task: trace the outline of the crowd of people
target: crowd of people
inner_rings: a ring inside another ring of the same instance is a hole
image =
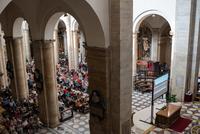
[[[42,125],[39,119],[39,112],[37,102],[37,98],[36,94],[30,93],[30,97],[28,99],[24,99],[19,101],[14,99],[9,88],[6,88],[1,90],[1,98],[2,108],[6,110],[4,112],[2,111],[1,121],[1,125],[3,125],[9,133],[14,134],[22,134],[26,133],[33,134],[38,131],[39,128],[41,128],[41,124]]]
[[[29,95],[27,99],[20,100],[16,100],[12,95],[11,91],[8,87],[5,89],[1,89],[0,95],[2,107],[5,111],[1,115],[1,125],[5,127],[8,133],[17,134],[29,133],[30,134],[34,133],[43,126],[41,122],[40,123],[39,116],[38,97],[39,90],[37,85],[38,77],[37,69],[35,69],[35,65],[34,60],[27,62],[26,68],[27,74],[27,78],[29,93]],[[60,57],[59,62],[56,66],[57,83],[58,93],[58,101],[60,114],[67,109],[70,109],[72,112],[72,117],[74,109],[78,112],[86,113],[89,109],[89,95],[87,94],[88,84],[88,69],[86,63],[81,62],[77,70],[69,70],[68,61],[66,57]]]
[[[77,71],[73,70],[69,70],[67,58],[61,58],[60,57],[59,62],[57,65],[57,78],[58,96],[59,100],[60,108],[61,111],[65,109],[65,107],[68,108],[72,108],[77,111],[84,113],[88,112],[89,106],[89,97],[87,93],[88,85],[88,72],[87,65],[84,63],[80,63]]]

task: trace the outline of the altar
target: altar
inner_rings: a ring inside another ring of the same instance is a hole
[[[169,104],[165,107],[167,108],[162,109],[156,113],[156,118],[155,122],[156,126],[163,128],[167,128],[171,126],[180,116],[181,106],[173,105],[174,104]]]

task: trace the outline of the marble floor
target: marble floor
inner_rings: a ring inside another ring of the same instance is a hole
[[[75,112],[74,114],[74,118],[73,118],[62,123],[56,128],[54,129],[45,128],[41,129],[39,133],[37,134],[90,134],[89,129],[89,122],[88,124],[89,118],[89,114],[82,114]],[[187,104],[183,104],[181,112],[182,116],[192,119],[192,122],[189,126],[185,131],[184,133],[186,134],[190,134],[191,129],[193,126],[200,125],[200,103],[189,103]],[[137,91],[133,91],[132,96],[132,111],[135,112],[139,111],[145,108],[150,106],[151,100],[151,93],[142,93]],[[170,130],[165,130],[157,128],[154,128],[150,134],[175,134],[177,133]],[[165,103],[165,100],[161,99],[159,99],[154,103],[159,104]],[[132,134],[136,134],[134,132],[134,126],[132,129]]]
[[[192,103],[186,103],[182,104],[181,115],[183,117],[188,118],[192,120],[192,123],[185,129],[184,134],[191,134],[191,131],[192,127],[196,126],[200,126],[200,102],[196,102]],[[142,93],[137,91],[133,91],[132,100],[132,111],[135,112],[139,111],[145,108],[150,106],[151,98],[151,93]],[[159,128],[155,128],[148,134],[180,134],[178,133],[168,129],[166,130],[164,130]],[[159,99],[154,103],[159,104],[165,103],[165,100],[163,99]],[[135,134],[134,131],[134,126],[132,129],[132,133]]]
[[[62,123],[56,128],[52,129],[48,128],[44,128],[40,130],[41,131],[37,133],[40,134],[90,134],[89,129],[89,114],[82,114],[75,112],[74,113],[74,117]]]

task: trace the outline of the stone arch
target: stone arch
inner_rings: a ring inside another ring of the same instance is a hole
[[[12,0],[1,0],[0,3],[0,15],[1,13]]]
[[[24,21],[21,21],[26,19],[26,16],[25,18],[24,14],[20,8],[16,5],[17,4],[11,1],[4,9],[0,14],[1,16],[0,20],[2,23],[2,29],[4,30],[5,34],[5,36],[13,36],[13,31],[16,31],[14,32],[18,33],[20,32],[16,30],[18,29],[19,30],[23,23],[22,22]],[[9,16],[12,16],[10,17],[9,18],[8,20],[7,17]]]
[[[19,17],[14,21],[13,28],[13,38],[22,37],[23,35],[22,30],[22,26],[25,20],[21,17]]]
[[[143,23],[147,26],[145,27],[148,27],[152,34],[153,30],[151,26],[148,22]],[[138,31],[139,33],[139,29],[138,27]],[[141,24],[141,23],[140,22],[140,24]]]
[[[67,1],[63,0],[66,5],[62,5],[65,7],[56,8],[52,9],[46,14],[45,19],[42,23],[40,29],[42,33],[41,37],[42,36],[45,39],[52,39],[53,36],[52,35],[48,35],[50,34],[52,30],[48,30],[47,31],[48,27],[53,26],[52,24],[55,24],[56,18],[59,18],[61,15],[62,14],[68,13],[72,15],[77,21],[80,26],[83,30],[86,40],[88,46],[103,47],[107,46],[106,45],[105,42],[105,38],[103,29],[99,19],[97,15],[88,2],[84,1],[76,2],[69,0],[71,1]],[[42,29],[46,29],[43,31],[42,31]]]
[[[66,24],[65,23],[61,18],[58,22],[58,29],[62,28],[66,28]]]
[[[168,34],[172,35],[171,34],[171,28],[168,22],[167,22],[161,27],[160,32],[161,35],[165,30],[169,28],[170,30],[170,32]]]
[[[53,40],[54,39],[54,35],[53,32],[54,34],[54,30],[57,26],[59,21],[59,18],[65,13],[63,12],[59,12],[57,13],[56,13],[52,16],[51,17],[47,23],[45,28],[44,37],[45,40]]]
[[[167,19],[167,16],[161,12],[157,10],[150,10],[146,11],[137,16],[135,20],[133,22],[133,33],[137,33],[139,29],[139,27],[142,22],[143,21],[148,17],[152,15],[156,15],[160,16],[166,20],[169,24],[171,29],[174,31],[174,27],[171,26],[173,26],[172,23],[168,17]]]
[[[77,31],[78,29],[78,23],[75,19],[72,23],[72,29],[73,31]]]
[[[137,44],[138,46],[137,39],[139,37],[137,37],[141,23],[145,21],[144,20],[153,15],[156,15],[163,18],[166,22],[166,24],[162,25],[161,30],[163,30],[163,27],[167,27],[164,25],[169,25],[170,29],[171,29],[170,34],[171,35],[173,33],[174,29],[175,29],[173,24],[167,16],[163,13],[157,10],[148,10],[144,12],[143,11],[140,15],[139,14],[133,22],[133,64],[134,62],[133,67],[133,75],[135,75],[137,68],[136,64],[138,56],[137,49],[138,49]],[[160,48],[158,48],[158,56],[160,53]],[[173,48],[172,46],[171,53],[172,54],[173,50]],[[171,63],[172,61],[172,56],[171,54]],[[151,26],[150,29],[152,32]]]

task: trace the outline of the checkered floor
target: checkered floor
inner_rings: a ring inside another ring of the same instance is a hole
[[[39,131],[38,134],[90,134],[89,129],[89,125],[88,120],[89,122],[89,114],[79,114],[81,113],[74,112],[74,117],[69,120],[66,121],[62,123],[56,128],[52,129],[48,128],[44,128]]]
[[[200,101],[199,103],[195,102],[197,103],[193,102],[195,103],[186,103],[182,105],[182,108],[181,113],[182,117],[188,118],[192,120],[192,123],[185,129],[184,134],[191,134],[191,128],[195,126],[199,126],[200,124]],[[135,112],[139,111],[145,108],[150,106],[151,100],[151,93],[142,93],[137,91],[133,91],[132,100],[132,111]],[[178,134],[178,133],[171,130],[164,130],[159,128],[155,128],[150,134]],[[163,99],[159,99],[154,103],[159,104],[161,104],[167,102]],[[134,126],[132,129],[132,133],[135,134],[134,131]]]
[[[137,91],[133,91],[132,96],[132,112],[136,112],[148,107],[151,105],[151,95],[152,97],[151,93],[142,93]],[[162,104],[166,102],[164,99],[157,99],[155,103],[158,104]]]
[[[45,128],[41,130],[40,131],[38,134],[90,134],[89,129],[89,122],[88,124],[89,118],[89,114],[84,114],[74,113],[74,118],[71,119],[66,121],[58,126],[57,128],[53,129]],[[190,130],[193,126],[200,125],[200,103],[189,103],[187,104],[183,104],[181,112],[182,116],[192,119],[192,123],[189,126],[185,131],[184,133],[186,134],[190,134]],[[142,93],[137,91],[133,91],[132,100],[132,111],[135,112],[139,111],[145,108],[150,106],[151,98],[151,93]],[[162,134],[167,133],[172,134],[176,134],[176,132],[173,132],[169,130],[164,130],[157,128],[156,128],[150,133],[153,134]],[[166,102],[162,99],[158,99],[156,102],[156,104],[161,104]],[[132,134],[134,134],[134,126],[132,129]]]

